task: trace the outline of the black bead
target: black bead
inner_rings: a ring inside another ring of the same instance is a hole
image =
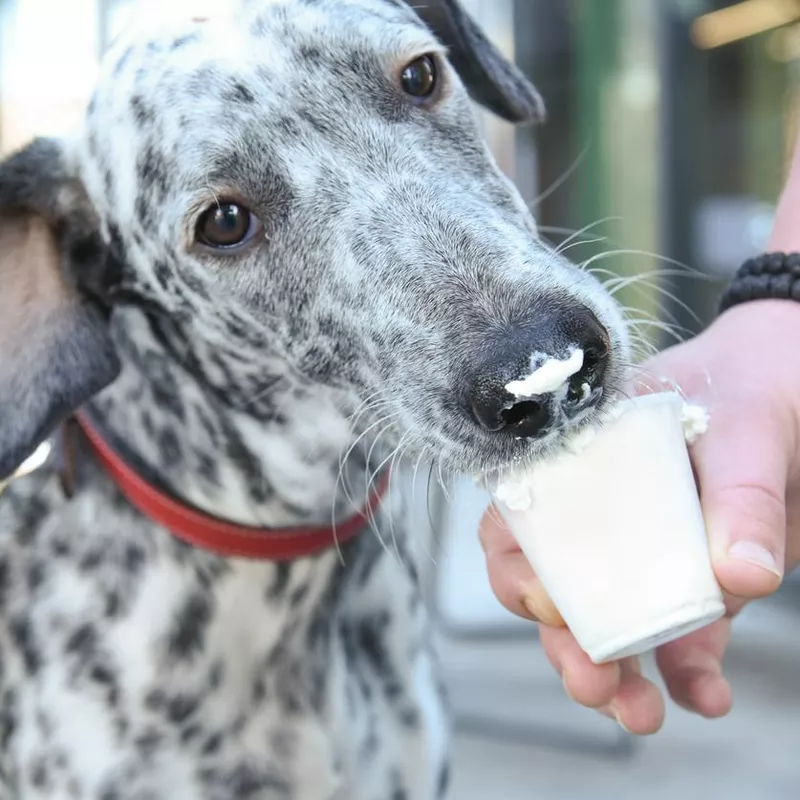
[[[739,275],[751,275],[756,273],[756,259],[752,258],[748,258],[742,265],[739,270]]]
[[[793,276],[789,273],[785,272],[782,274],[773,276],[770,281],[769,290],[770,296],[779,299],[786,299],[790,298],[793,284]]]
[[[785,255],[782,253],[770,253],[765,260],[765,272],[775,275],[779,274],[784,270],[785,260]]]

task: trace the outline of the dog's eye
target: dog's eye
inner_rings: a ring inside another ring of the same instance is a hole
[[[419,101],[427,100],[433,95],[437,85],[437,69],[435,57],[431,55],[423,55],[408,64],[403,70],[401,76],[401,84],[404,92]]]
[[[197,224],[197,238],[202,244],[217,249],[231,249],[243,245],[252,239],[258,228],[258,220],[248,209],[238,204],[229,202],[214,205],[202,214]]]

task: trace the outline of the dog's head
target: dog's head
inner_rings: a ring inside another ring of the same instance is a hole
[[[73,142],[38,141],[4,162],[0,175],[0,476],[14,468],[64,415],[116,379],[121,361],[108,324],[123,304],[136,306],[186,346],[173,348],[195,376],[240,410],[257,397],[268,398],[266,377],[278,374],[344,410],[375,400],[409,450],[424,451],[463,472],[482,470],[541,451],[569,428],[593,418],[620,378],[625,331],[616,307],[598,284],[543,244],[519,194],[498,169],[481,138],[470,98],[512,123],[538,122],[544,114],[541,99],[523,75],[493,47],[456,0],[253,0],[229,17],[192,20],[118,43],[108,55],[81,134]],[[505,388],[548,357],[565,358],[579,348],[584,356],[579,370],[563,390],[516,397]]]

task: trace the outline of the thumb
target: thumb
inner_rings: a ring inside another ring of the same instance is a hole
[[[708,432],[693,446],[693,456],[709,538],[710,549],[716,575],[723,590],[737,597],[747,599],[760,597],[773,593],[780,585],[784,571],[786,528],[786,490],[789,465],[785,431],[781,428],[779,416],[743,403],[735,414],[712,418]]]

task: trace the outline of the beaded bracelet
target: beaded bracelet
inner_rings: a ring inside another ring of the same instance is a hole
[[[737,270],[736,274],[721,298],[719,312],[722,313],[732,307],[749,301],[761,299],[787,299],[800,301],[800,253],[771,252],[749,259]]]

